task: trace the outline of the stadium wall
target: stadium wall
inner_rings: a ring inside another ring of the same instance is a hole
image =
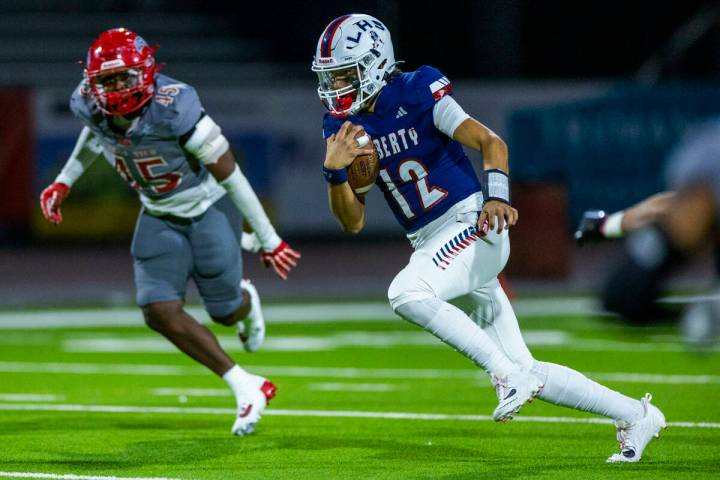
[[[559,198],[567,198],[569,213],[556,215],[568,232],[582,210],[593,207],[620,208],[664,188],[662,169],[668,153],[687,127],[704,118],[720,113],[720,91],[715,86],[688,85],[654,88],[603,83],[545,83],[489,84],[474,82],[456,82],[454,94],[464,108],[507,140],[510,150],[512,177],[520,189],[542,183],[555,186],[554,206]],[[217,88],[198,91],[207,111],[224,129],[243,168],[276,222],[291,236],[322,236],[339,234],[337,226],[328,210],[325,186],[319,171],[324,152],[321,128],[323,111],[311,84],[279,88]],[[71,88],[37,90],[34,105],[37,132],[35,194],[60,170],[81,126],[66,109]],[[81,234],[112,235],[131,229],[138,203],[133,194],[106,165],[96,166],[77,185],[67,209],[109,208],[108,214],[95,215],[98,219],[114,217],[122,220],[87,222],[64,229],[65,235]],[[381,236],[401,232],[378,191],[369,195],[367,233]],[[35,232],[39,235],[64,235],[39,221],[36,213]],[[538,208],[545,201],[538,196]]]

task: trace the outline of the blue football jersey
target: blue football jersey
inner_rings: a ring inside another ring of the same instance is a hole
[[[380,162],[380,172],[376,182],[400,224],[410,233],[426,225],[440,216],[456,203],[481,190],[481,186],[470,161],[459,143],[450,138],[435,127],[433,119],[433,107],[444,95],[451,94],[451,84],[441,72],[431,66],[423,66],[413,72],[396,74],[382,90],[377,100],[374,112],[338,118],[326,112],[322,126],[325,139],[335,133],[346,120],[363,127],[373,140]]]

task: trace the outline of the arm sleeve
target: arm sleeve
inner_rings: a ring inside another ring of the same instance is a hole
[[[188,139],[183,143],[183,148],[205,165],[213,164],[217,162],[220,156],[224,154],[229,148],[229,143],[218,125],[207,115],[203,115],[187,135],[183,135]]]
[[[92,133],[88,127],[84,127],[68,160],[59,175],[57,176],[55,181],[70,186],[76,181],[103,152],[103,148],[96,136]]]
[[[444,96],[436,102],[433,108],[433,119],[435,127],[449,137],[453,139],[453,133],[463,121],[470,117],[454,99],[450,96]]]
[[[263,250],[270,252],[274,250],[281,244],[281,240],[275,231],[254,191],[246,178],[242,173],[237,164],[232,174],[220,183],[225,188],[233,202],[245,217],[257,236],[262,246]]]

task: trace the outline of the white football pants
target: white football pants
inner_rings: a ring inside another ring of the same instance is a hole
[[[388,290],[389,301],[394,311],[404,318],[423,327],[485,369],[488,373],[503,377],[523,366],[529,370],[533,360],[522,338],[511,306],[497,279],[509,256],[510,248],[507,230],[498,235],[494,230],[483,235],[476,230],[478,204],[482,198],[470,197],[449,210],[446,214],[408,237],[415,248],[407,266],[395,277]],[[472,318],[446,301],[468,295],[473,304]]]
[[[422,327],[473,361],[488,373],[502,378],[519,369],[530,371],[544,382],[545,386],[540,394],[540,398],[553,403],[599,414],[620,420],[632,421],[642,415],[642,408],[639,401],[631,399],[594,382],[578,372],[555,364],[535,361],[523,340],[515,314],[509,301],[497,278],[508,260],[510,247],[507,230],[498,235],[494,230],[482,236],[476,229],[478,197],[470,197],[452,208],[444,215],[408,237],[415,249],[407,266],[399,272],[389,287],[388,297],[393,310],[402,317]],[[470,316],[447,301],[462,297],[470,301]]]

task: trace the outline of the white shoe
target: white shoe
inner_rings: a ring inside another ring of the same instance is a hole
[[[644,411],[643,418],[631,423],[622,421],[616,421],[617,431],[617,438],[620,443],[620,452],[609,457],[606,461],[611,463],[628,462],[636,462],[640,461],[642,453],[649,442],[654,438],[658,438],[660,430],[666,428],[666,424],[665,417],[659,409],[650,403],[652,396],[648,393],[640,400]]]
[[[265,324],[260,302],[260,298],[254,285],[247,279],[242,279],[240,283],[241,289],[248,291],[250,297],[251,307],[250,311],[246,318],[237,324],[237,330],[244,347],[247,352],[254,352],[258,350],[264,342],[265,334]]]
[[[263,377],[252,375],[247,387],[237,399],[238,407],[238,411],[236,419],[231,430],[232,434],[239,436],[247,435],[254,432],[255,425],[259,422],[262,413],[271,399],[275,397],[277,388],[273,383]]]
[[[493,413],[493,419],[498,422],[504,422],[512,419],[526,403],[530,403],[537,396],[544,385],[538,378],[529,372],[520,370],[509,375],[505,379],[501,379],[493,375],[492,380],[495,387],[499,402]]]

